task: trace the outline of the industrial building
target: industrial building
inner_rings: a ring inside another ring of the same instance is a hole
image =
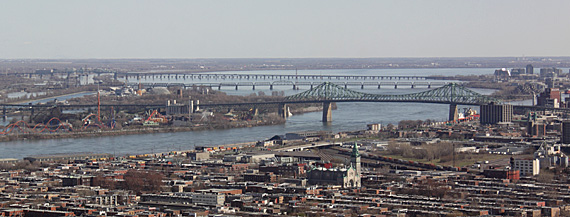
[[[101,159],[108,159],[113,157],[113,155],[112,154],[100,153],[71,153],[67,154],[55,154],[41,155],[37,155],[26,157],[23,159],[32,162],[38,161],[39,162],[43,162],[56,161],[65,160],[69,161],[78,160]]]

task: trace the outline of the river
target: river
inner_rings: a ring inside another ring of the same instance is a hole
[[[276,135],[281,135],[289,132],[322,130],[335,132],[365,129],[367,124],[375,123],[388,124],[396,124],[402,120],[423,120],[428,119],[443,121],[447,119],[449,106],[441,104],[415,103],[381,103],[359,102],[337,103],[337,109],[332,111],[332,123],[326,125],[321,122],[322,112],[315,112],[292,116],[287,119],[286,123],[281,125],[206,131],[198,131],[129,135],[88,138],[77,138],[25,141],[13,141],[0,143],[0,158],[21,158],[32,155],[77,152],[109,153],[119,155],[193,149],[196,146],[208,146],[264,140]],[[471,68],[463,69],[416,69],[334,70],[274,71],[219,72],[225,74],[296,74],[351,75],[399,75],[403,76],[456,75],[473,75],[492,74],[494,69]],[[380,88],[367,87],[363,90],[355,85],[352,90],[380,94],[404,94],[430,90],[426,88]],[[228,94],[237,95],[245,95],[262,92],[267,95],[272,93],[268,88],[254,90],[245,87],[238,90],[229,87],[221,90]],[[281,86],[272,91],[282,91],[288,96],[308,89],[293,90],[289,87]],[[490,94],[494,90],[482,89],[473,89],[481,94]],[[465,107],[459,106],[461,112]],[[152,82],[152,79],[143,82]],[[521,102],[527,104],[530,102]]]

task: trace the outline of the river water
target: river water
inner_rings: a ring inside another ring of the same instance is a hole
[[[334,132],[366,129],[366,125],[371,123],[396,124],[402,120],[423,120],[430,119],[444,122],[448,116],[449,105],[440,104],[416,103],[381,103],[359,102],[337,103],[337,109],[332,111],[333,123],[325,124],[321,123],[322,113],[316,112],[293,116],[288,118],[285,124],[281,125],[219,130],[145,134],[87,138],[78,138],[24,141],[14,141],[0,143],[0,158],[22,158],[30,155],[60,153],[81,152],[109,153],[118,155],[185,150],[193,149],[194,146],[208,146],[264,140],[276,135],[280,135],[290,132],[324,130]],[[469,68],[463,69],[385,69],[363,70],[359,69],[345,70],[268,71],[226,72],[219,72],[223,74],[287,74],[358,75],[385,75],[418,76],[441,75],[447,76],[456,75],[475,75],[492,74],[494,69]],[[366,87],[362,89],[358,86],[353,86],[352,90],[378,94],[404,94],[425,91],[430,89],[422,88],[397,87],[399,89],[388,88]],[[222,91],[234,95],[247,95],[261,92],[270,95],[272,91],[267,87],[254,90],[249,87],[240,87],[239,91],[231,87],[223,87]],[[276,86],[273,91],[283,91],[287,96],[304,91],[309,87],[302,87],[299,91],[287,86]],[[154,82],[197,82],[191,80],[183,81],[179,80],[157,79]],[[481,94],[490,94],[494,90],[482,89],[473,89]],[[140,82],[153,82],[154,78],[150,78]],[[530,102],[522,102],[526,105]]]

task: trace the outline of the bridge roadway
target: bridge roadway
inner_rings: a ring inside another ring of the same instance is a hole
[[[250,87],[254,90],[258,87],[269,87],[270,90],[273,90],[274,86],[290,86],[294,89],[297,89],[302,86],[313,88],[323,82],[315,82],[307,81],[303,82],[295,81],[274,81],[272,82],[232,82],[210,83],[154,83],[144,82],[142,83],[130,82],[126,84],[130,86],[136,86],[140,85],[145,88],[152,87],[150,88],[159,87],[173,87],[190,88],[199,86],[203,86],[213,88],[217,87],[219,91],[223,87],[233,87],[238,91],[238,87],[245,86]],[[359,87],[362,89],[369,86],[377,87],[379,90],[383,87],[394,87],[396,90],[398,87],[421,88],[429,88],[442,86],[447,84],[449,82],[438,81],[434,82],[422,81],[379,81],[375,82],[330,82],[332,83],[346,88],[351,87]]]
[[[449,102],[443,102],[423,100],[416,100],[404,99],[400,100],[396,99],[373,100],[361,99],[329,99],[325,100],[288,100],[278,101],[256,102],[232,103],[193,104],[192,111],[196,111],[201,108],[228,107],[254,106],[273,105],[277,105],[279,114],[285,117],[287,111],[286,104],[317,103],[322,103],[324,108],[323,111],[323,121],[328,123],[331,119],[330,103],[335,102],[335,103],[348,102],[397,102],[420,103],[449,104]],[[17,109],[28,109],[33,110],[37,108],[49,108],[54,107],[54,105],[42,104],[0,104],[3,110],[3,116],[6,116],[8,108]],[[168,107],[166,104],[102,104],[99,106],[107,108],[112,107],[116,108],[123,107],[130,107],[150,109],[155,109]],[[513,105],[513,109],[537,111],[557,111],[570,112],[570,108],[554,108],[531,106],[517,105]],[[95,108],[99,105],[95,104],[75,104],[73,105],[57,105],[57,107],[62,109]],[[480,106],[479,104],[471,103],[461,103],[464,105]]]
[[[189,109],[189,111],[196,111],[202,108],[227,107],[253,106],[274,105],[278,105],[278,114],[283,117],[287,117],[287,108],[286,104],[313,103],[323,103],[323,122],[328,122],[332,121],[331,102],[400,102],[423,103],[445,104],[449,104],[449,102],[443,102],[423,100],[413,100],[405,99],[401,100],[393,99],[374,100],[360,99],[345,99],[329,100],[296,100],[260,102],[230,103],[200,104],[193,104],[193,108]],[[53,105],[39,104],[32,105],[20,104],[0,104],[2,108],[2,117],[6,120],[8,108],[19,109],[30,109],[33,115],[35,108],[50,108],[55,106]],[[168,107],[166,104],[102,104],[99,106],[108,108],[111,107],[117,108],[122,107],[132,107],[148,109],[155,109]],[[553,108],[530,106],[513,105],[513,109],[539,111],[559,111],[570,112],[570,108]],[[70,108],[97,108],[98,104],[76,104],[74,105],[57,105],[57,107],[61,109]],[[452,112],[456,112],[456,105],[450,104],[450,121],[451,119]],[[465,105],[481,106],[479,104],[471,103],[461,103]]]
[[[204,74],[194,73],[190,74],[184,73],[116,73],[115,77],[124,77],[127,81],[130,78],[136,79],[147,78],[172,79],[211,80],[255,80],[280,80],[284,79],[291,80],[442,80],[446,78],[442,76],[401,76],[387,75],[371,76],[349,75],[325,75],[307,74],[303,75],[281,74]]]

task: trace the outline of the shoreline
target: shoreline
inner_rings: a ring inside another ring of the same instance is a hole
[[[32,99],[21,101],[19,101],[7,103],[5,104],[25,104],[30,103],[36,101],[44,100],[49,99],[56,99],[59,97],[64,97],[77,94],[80,94],[92,92],[93,91],[81,91],[77,92],[60,95],[52,96],[42,98]]]
[[[131,135],[153,133],[185,132],[193,131],[216,130],[239,128],[247,128],[252,127],[284,124],[286,120],[281,120],[279,121],[274,121],[250,123],[244,123],[244,122],[233,124],[225,124],[217,126],[208,125],[196,126],[170,126],[158,127],[138,128],[114,130],[84,131],[57,133],[45,133],[5,135],[0,136],[0,143],[3,142],[33,140],[65,139],[66,138],[86,138],[102,136],[112,136]]]

